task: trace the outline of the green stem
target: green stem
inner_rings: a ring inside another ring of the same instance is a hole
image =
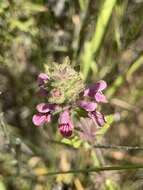
[[[99,50],[103,39],[106,32],[106,29],[109,23],[111,15],[112,15],[113,9],[117,1],[118,0],[105,0],[99,14],[96,25],[95,31],[91,40],[86,42],[84,46],[84,50],[82,55],[81,56],[82,68],[82,72],[84,80],[86,80],[87,79],[90,68],[94,66],[95,68],[95,65],[94,56],[98,56],[96,55]]]
[[[92,145],[93,148],[98,149],[111,149],[126,150],[126,151],[133,150],[143,150],[143,147],[137,146],[128,146],[114,145],[106,145],[102,144],[104,145],[100,144],[96,144],[98,145]],[[51,139],[47,139],[47,143],[55,144],[58,145],[65,146],[69,148],[75,149],[75,150],[77,149],[72,146],[72,145],[64,143],[65,142],[58,141]]]
[[[94,172],[108,171],[112,171],[127,170],[139,169],[143,168],[143,165],[126,165],[122,166],[110,166],[100,167],[96,167],[88,169],[80,169],[74,170],[62,171],[50,172],[46,174],[43,175],[49,175],[47,176],[54,175],[64,174],[79,173],[85,173],[83,174]]]

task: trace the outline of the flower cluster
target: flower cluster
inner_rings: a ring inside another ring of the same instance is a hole
[[[88,98],[89,100],[90,101],[83,100],[79,101],[79,106],[84,109],[84,110],[88,112],[88,117],[92,119],[97,125],[101,127],[105,124],[105,120],[104,115],[96,110],[97,106],[97,103],[107,103],[107,99],[106,98],[103,94],[102,92],[107,86],[106,82],[102,80],[100,81],[99,81],[94,84],[93,84],[86,89],[84,90],[83,94],[83,98]]]
[[[77,108],[84,111],[85,115],[94,122],[97,126],[101,127],[105,124],[105,120],[104,115],[97,110],[98,103],[106,103],[107,101],[106,97],[103,95],[103,91],[107,86],[106,82],[102,80],[99,81],[86,88],[85,89],[84,83],[80,76],[80,74],[73,69],[67,61],[60,65],[55,64],[52,68],[52,70],[48,71],[48,75],[44,73],[39,74],[38,79],[38,84],[40,89],[39,94],[45,98],[46,102],[41,103],[36,106],[37,113],[33,116],[32,120],[34,124],[39,127],[45,124],[53,121],[53,117],[55,113],[59,114],[58,124],[58,128],[60,132],[63,136],[67,138],[71,136],[73,132],[74,126],[71,115],[72,111],[76,111]]]

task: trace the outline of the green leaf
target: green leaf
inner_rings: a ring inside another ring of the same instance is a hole
[[[72,144],[74,148],[79,148],[81,144],[82,141],[76,136],[72,139]]]
[[[72,141],[70,139],[64,138],[63,138],[61,142],[69,145],[72,145]]]
[[[75,136],[71,139],[64,138],[62,139],[62,143],[63,143],[73,146],[75,148],[79,148],[82,142],[77,136]]]
[[[113,124],[114,118],[113,114],[106,116],[106,124],[101,128],[97,134],[98,135],[103,136],[108,130],[111,126],[112,122]]]

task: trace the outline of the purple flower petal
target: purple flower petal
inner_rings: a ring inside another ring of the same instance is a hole
[[[108,102],[106,96],[101,93],[103,92],[97,92],[95,95],[95,99],[99,104],[99,102],[106,103]]]
[[[40,86],[39,94],[40,96],[44,96],[44,97],[48,95],[48,92],[45,88],[41,87]]]
[[[72,129],[69,123],[65,123],[67,124],[60,124],[59,127],[60,132],[63,136],[68,138],[69,137],[72,135]]]
[[[84,96],[87,96],[94,97],[95,93],[96,93],[95,89],[91,86],[84,91]]]
[[[37,105],[36,108],[38,112],[43,113],[48,113],[48,112],[53,110],[55,106],[54,105],[54,104],[41,103]]]
[[[94,111],[96,109],[97,105],[97,104],[93,102],[81,101],[79,102],[79,106],[87,111]]]
[[[90,89],[88,88],[84,90],[83,96],[89,96],[89,93]]]
[[[70,119],[69,112],[66,110],[60,114],[59,121],[60,124],[67,123],[71,120]]]
[[[64,112],[60,114],[59,121],[59,127],[58,125],[61,134],[65,137],[70,137],[72,135],[73,125],[70,118],[69,113],[66,109]]]
[[[37,78],[39,85],[40,86],[41,86],[45,84],[45,82],[49,80],[49,79],[48,75],[44,73],[40,73],[38,76],[38,80]]]
[[[42,126],[46,121],[46,115],[39,114],[35,114],[32,118],[32,121],[34,125],[38,126]]]
[[[102,91],[107,87],[107,83],[103,80],[101,80],[95,83],[95,88],[98,90],[96,91],[100,90],[98,91]]]
[[[104,115],[102,113],[95,111],[91,112],[89,112],[88,115],[97,125],[101,127],[104,126],[105,122],[106,123]]]
[[[46,120],[44,120],[48,123],[51,122],[52,116],[51,114],[47,114],[46,116]]]
[[[93,98],[95,97],[93,96],[95,96],[97,92],[101,92],[102,91],[107,87],[107,83],[105,81],[101,80],[92,85],[84,91],[84,96],[89,96]]]

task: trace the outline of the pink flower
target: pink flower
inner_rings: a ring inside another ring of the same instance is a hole
[[[51,115],[52,117],[51,112],[52,111],[55,109],[55,105],[51,104],[41,103],[42,104],[38,104],[36,107],[36,108],[38,112],[38,113],[33,116],[32,118],[33,124],[39,127],[46,123],[50,122],[51,120]]]
[[[94,111],[96,109],[97,105],[97,104],[93,102],[89,102],[82,100],[83,101],[79,101],[79,106],[87,111]]]
[[[47,114],[36,113],[38,114],[36,114],[32,117],[32,121],[34,125],[39,127],[43,125],[43,124],[47,122],[47,123],[51,121],[51,114],[47,113]]]
[[[43,103],[41,103],[37,105],[36,108],[38,112],[43,113],[47,113],[54,110],[55,109],[55,105],[53,104]]]
[[[101,80],[92,85],[84,91],[84,96],[88,96],[94,98],[95,98],[96,102],[98,102],[107,103],[107,99],[106,98],[103,94],[102,91],[107,87],[107,83],[105,81]]]
[[[105,123],[106,122],[103,114],[97,111],[96,112],[97,104],[93,102],[81,101],[80,100],[79,105],[80,107],[86,111],[87,111],[88,117],[92,119],[94,122],[95,123],[99,126],[102,127]]]
[[[42,96],[47,96],[48,94],[48,92],[45,88],[45,86],[49,79],[48,75],[47,75],[44,73],[40,73],[38,76],[38,80],[37,78],[38,82],[38,83],[40,87],[39,94]]]
[[[92,111],[94,112],[89,112],[88,115],[94,122],[95,123],[99,126],[101,127],[104,126],[104,125],[106,122],[105,118],[103,114],[97,111]]]
[[[74,127],[73,126],[72,122],[69,115],[69,113],[67,110],[65,111],[60,114],[59,121],[59,127],[58,125],[61,134],[65,137],[67,137],[67,138],[71,136],[72,135],[72,131]]]
[[[40,87],[40,89],[38,93],[40,96],[44,96],[44,97],[48,95],[48,91],[43,87]]]
[[[49,79],[48,75],[44,73],[40,73],[38,76],[38,80],[37,78],[39,85],[40,86],[41,86],[45,84]]]

